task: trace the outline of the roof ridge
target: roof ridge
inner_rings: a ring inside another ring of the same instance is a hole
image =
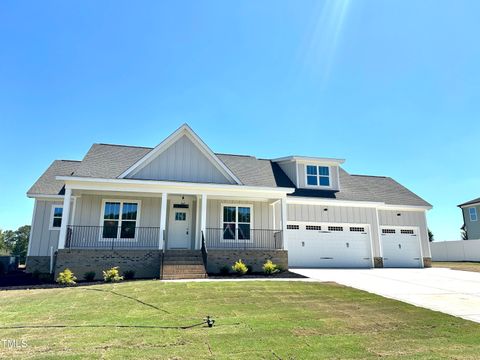
[[[247,157],[256,158],[255,156],[251,155],[234,154],[228,153],[213,153],[216,155],[223,155],[232,156],[243,157]]]
[[[97,145],[110,146],[120,147],[137,148],[149,149],[151,150],[154,148],[152,147],[141,146],[131,145],[118,144],[100,143],[93,143]]]
[[[349,174],[350,176],[365,177],[383,178],[389,178],[388,176],[372,175],[355,174]]]
[[[58,159],[54,161],[70,162],[82,162],[82,160],[74,160],[62,159]]]

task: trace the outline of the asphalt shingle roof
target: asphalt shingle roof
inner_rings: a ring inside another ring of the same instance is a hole
[[[480,198],[477,198],[466,202],[459,205],[458,205],[459,207],[468,205],[472,205],[475,204],[480,203]]]
[[[87,153],[81,162],[69,161],[55,161],[29,191],[28,194],[59,194],[63,186],[62,182],[55,180],[56,175],[71,175],[81,177],[110,178],[116,178],[136,162],[152,150],[152,148],[104,144],[94,144]],[[393,205],[429,206],[431,205],[389,177],[384,177],[357,175],[350,175],[344,170],[340,168],[340,191],[334,191],[303,189],[296,189],[292,196],[316,197],[342,200],[380,202]],[[295,187],[293,183],[281,169],[278,164],[267,159],[258,159],[252,156],[221,154],[216,154],[220,159],[244,185],[251,186],[274,187]]]
[[[27,194],[32,195],[63,195],[64,191],[64,182],[55,179],[56,176],[67,176],[72,175],[79,166],[81,161],[63,160],[55,160],[40,177],[35,183],[28,191]]]

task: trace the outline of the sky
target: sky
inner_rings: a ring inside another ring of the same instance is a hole
[[[298,155],[345,158],[344,168],[350,173],[391,176],[432,204],[433,208],[428,214],[429,226],[437,240],[458,240],[463,219],[457,204],[480,196],[480,168],[479,164],[480,114],[480,1],[452,0],[345,0],[139,1],[28,1],[2,0],[0,6],[0,229],[14,229],[31,221],[33,200],[26,197],[27,191],[54,159],[81,159],[94,142],[155,146],[184,122],[188,123],[215,152],[246,154],[264,158]]]

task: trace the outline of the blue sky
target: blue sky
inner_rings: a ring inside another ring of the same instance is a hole
[[[478,1],[440,0],[235,1],[93,1],[71,2],[60,1],[24,2],[5,0],[0,3],[0,162],[0,229],[14,228],[30,222],[33,200],[25,198],[26,191],[54,159],[81,159],[93,142],[155,146],[185,121],[189,123],[214,151],[255,155],[259,157],[278,157],[291,154],[345,158],[347,172],[391,176],[433,204],[434,208],[428,215],[429,225],[437,239],[457,239],[462,221],[458,203],[480,196],[479,140],[480,136],[480,29]]]

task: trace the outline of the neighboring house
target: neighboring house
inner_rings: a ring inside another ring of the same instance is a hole
[[[466,234],[468,239],[480,239],[480,223],[479,219],[480,213],[480,198],[472,200],[459,205],[458,205],[462,210],[463,217]]]
[[[430,252],[425,214],[431,205],[389,177],[349,175],[341,166],[344,160],[328,158],[291,156],[275,159],[258,159],[251,156],[215,154],[187,125],[183,125],[155,148],[100,144],[94,144],[81,161],[55,160],[27,193],[35,202],[27,264],[27,271],[57,272],[68,266],[79,276],[88,271],[95,271],[98,277],[107,266],[120,266],[122,270],[134,270],[137,277],[158,277],[171,278],[172,273],[185,277],[204,276],[203,265],[207,265],[209,272],[215,272],[241,258],[257,272],[268,258],[285,267],[417,267],[430,266]]]

